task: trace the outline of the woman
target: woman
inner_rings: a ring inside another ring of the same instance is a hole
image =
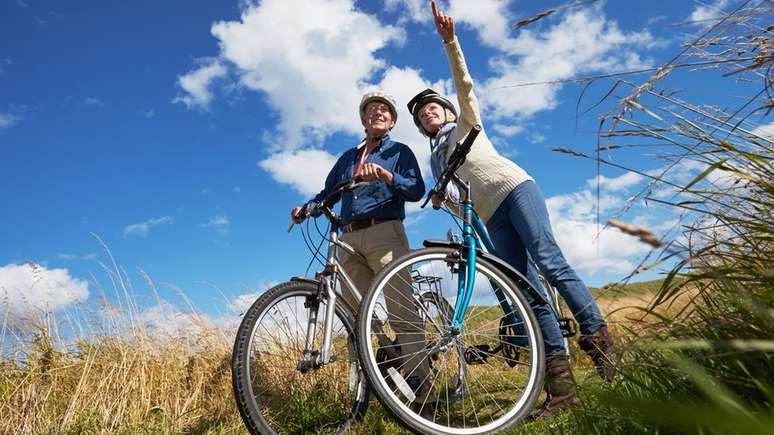
[[[566,261],[553,236],[544,199],[532,178],[519,166],[498,154],[483,131],[477,138],[465,163],[458,171],[461,178],[471,183],[472,191],[476,193],[476,211],[485,223],[498,255],[524,274],[533,283],[539,285],[538,275],[530,259],[535,263],[551,284],[556,287],[569,306],[581,329],[580,347],[591,357],[600,376],[609,381],[614,369],[608,356],[613,352],[613,344],[599,308],[587,288]],[[409,103],[409,109],[420,132],[429,138],[432,151],[431,164],[434,176],[438,177],[443,170],[455,144],[476,124],[481,124],[478,101],[473,91],[473,84],[465,63],[461,48],[456,38],[452,18],[439,12],[434,0],[431,4],[437,30],[441,37],[449,60],[460,107],[459,115],[452,103],[429,88],[416,95]],[[542,417],[553,415],[565,408],[578,405],[571,366],[555,315],[551,309],[530,301],[540,323],[544,337],[547,363],[545,387],[548,397],[543,407],[536,415]],[[445,196],[455,199],[457,190],[451,185]],[[433,202],[436,207],[442,205],[446,198],[434,197]]]

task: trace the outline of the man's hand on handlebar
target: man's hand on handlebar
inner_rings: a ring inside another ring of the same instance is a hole
[[[291,219],[293,223],[298,224],[302,223],[309,216],[315,217],[320,214],[317,208],[317,203],[309,202],[300,207],[294,207],[291,211]]]
[[[293,207],[291,211],[291,219],[293,223],[298,224],[302,223],[305,217],[303,217],[301,213],[302,209],[301,207]]]
[[[331,208],[338,200],[342,192],[347,191],[351,191],[369,182],[363,175],[358,175],[350,180],[344,181],[337,184],[332,188],[332,192],[324,199],[318,203],[311,201],[299,207],[295,207],[291,209],[291,224],[288,229],[289,233],[295,224],[300,224],[308,217],[317,217],[324,214],[333,222],[338,222],[338,217],[332,212]],[[373,175],[380,171],[382,172],[379,178],[391,183],[393,174],[374,164],[369,173]]]

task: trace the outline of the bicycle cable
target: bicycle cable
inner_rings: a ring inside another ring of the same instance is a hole
[[[321,239],[320,242],[315,249],[312,248],[313,244],[311,241],[311,233],[308,229],[309,225],[309,221],[307,219],[307,231],[309,234],[309,239],[310,243],[307,243],[307,237],[302,227],[302,234],[309,250],[312,252],[312,256],[303,276],[307,276],[315,260],[321,264],[321,266],[325,267],[325,264],[318,258],[321,246],[325,239]],[[316,224],[316,217],[315,219],[315,226]]]
[[[318,233],[323,240],[326,241],[330,242],[330,240],[327,236],[326,234],[330,232],[332,223],[329,223],[327,231],[324,233],[321,231],[317,223],[317,221],[315,218],[315,226]]]
[[[448,214],[452,217],[452,220],[457,226],[460,231],[460,234],[464,233],[464,229],[460,223],[462,219],[456,215],[450,210],[448,206],[445,206],[439,209]]]

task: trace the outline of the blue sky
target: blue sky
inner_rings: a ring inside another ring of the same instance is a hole
[[[183,306],[172,285],[183,290],[198,308],[210,313],[225,312],[230,304],[304,271],[310,257],[298,232],[286,234],[289,210],[316,192],[337,155],[360,140],[357,101],[364,90],[379,87],[395,95],[402,108],[410,96],[428,86],[452,93],[447,63],[425,1],[298,0],[153,2],[5,0],[0,6],[0,166],[4,178],[0,195],[0,283],[17,302],[34,300],[55,310],[78,300],[94,301],[100,291],[95,279],[108,289],[110,280],[98,262],[111,263],[95,235],[105,241],[139,294],[149,291],[138,271],[143,269],[158,285],[163,297]],[[736,7],[732,0],[700,2],[607,1],[565,10],[517,31],[512,24],[549,6],[545,1],[456,0],[440,4],[456,18],[458,33],[484,109],[485,127],[501,152],[515,160],[535,178],[547,198],[558,238],[570,260],[590,285],[599,285],[625,277],[649,249],[613,229],[596,234],[595,164],[550,151],[556,145],[590,152],[594,146],[599,109],[574,122],[582,86],[571,84],[512,87],[516,84],[632,70],[661,64],[680,51],[680,43],[723,10]],[[643,182],[639,176],[603,169],[601,219],[614,215]],[[452,223],[443,213],[411,210],[406,223],[413,247],[426,238],[442,238]],[[665,232],[675,219],[654,207],[636,207],[623,219]],[[402,110],[393,137],[410,145],[422,162],[427,162],[427,145]],[[613,80],[601,80],[589,89],[581,103],[586,108],[613,86]],[[718,95],[710,80],[701,90]],[[37,273],[24,263],[38,263]]]

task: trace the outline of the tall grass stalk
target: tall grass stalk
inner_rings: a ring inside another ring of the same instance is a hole
[[[627,206],[643,201],[664,205],[682,215],[680,234],[642,239],[646,232],[613,222],[616,226],[661,249],[655,263],[675,265],[643,314],[646,321],[628,326],[622,347],[629,350],[620,365],[620,377],[610,385],[587,388],[585,407],[568,420],[563,429],[586,433],[770,433],[774,427],[774,211],[774,139],[755,127],[772,122],[774,53],[772,3],[765,1],[746,1],[716,21],[643,84],[617,81],[607,98],[628,87],[628,95],[615,101],[615,108],[602,117],[598,146],[592,155],[564,149],[556,150],[595,160],[600,164],[632,170],[649,179],[648,185]],[[702,83],[702,74],[724,80],[723,92],[738,103],[732,106],[714,106],[707,103],[714,96],[688,89],[686,98],[668,85],[681,64],[702,64],[701,68],[682,72],[684,82]],[[638,160],[651,165],[655,158],[662,162],[658,170],[646,167],[625,167],[615,153],[631,155],[644,147],[655,153]],[[690,301],[674,310],[675,300]]]

